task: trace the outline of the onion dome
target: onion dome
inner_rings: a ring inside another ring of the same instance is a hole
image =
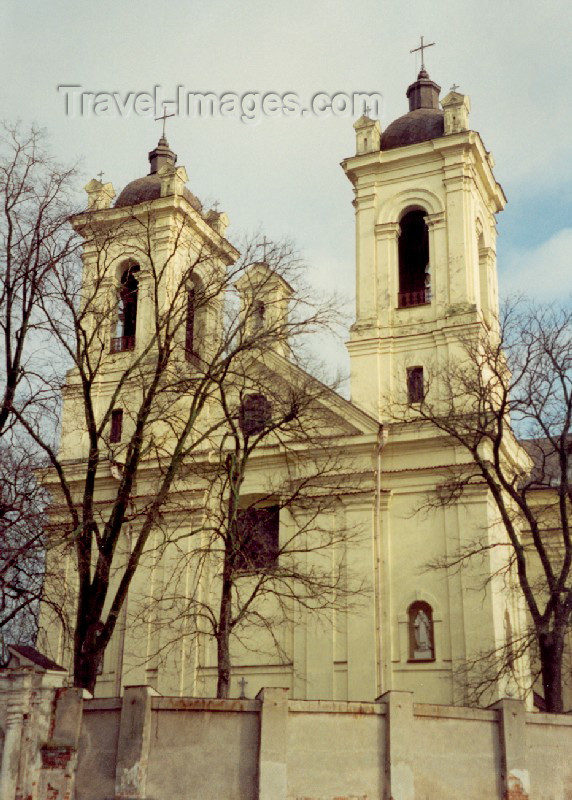
[[[423,67],[419,73],[416,81],[409,86],[406,93],[409,101],[409,112],[395,120],[386,128],[381,137],[381,150],[388,150],[421,142],[440,137],[444,135],[444,113],[439,107],[439,97],[440,87],[430,79],[428,74]]]
[[[178,157],[170,148],[166,139],[162,136],[156,148],[149,153],[150,173],[146,176],[134,180],[127,184],[119,195],[115,203],[115,207],[124,207],[149,202],[161,197],[161,185],[162,179],[158,172],[165,165],[175,166]],[[184,186],[183,195],[193,208],[200,212],[202,208],[201,202],[188,188]]]

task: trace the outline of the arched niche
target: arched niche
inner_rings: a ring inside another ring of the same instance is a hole
[[[416,600],[409,605],[407,612],[408,632],[408,660],[414,662],[422,662],[435,661],[436,655],[435,629],[433,608],[429,603],[423,600]]]

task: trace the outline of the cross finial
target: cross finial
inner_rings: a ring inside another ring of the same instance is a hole
[[[267,240],[266,236],[264,236],[262,242],[257,246],[263,248],[263,261],[266,262],[267,254],[267,247],[272,244],[271,240]]]
[[[435,45],[435,43],[431,43],[425,44],[423,35],[420,37],[421,41],[420,46],[411,50],[410,53],[415,53],[413,52],[421,51],[421,70],[424,70],[424,49]]]
[[[103,171],[99,171],[101,172],[97,173],[97,177],[99,178],[99,182],[101,183],[103,182],[102,180],[104,173]]]
[[[459,85],[458,85],[454,83],[450,88],[450,91],[455,92],[459,89]]]
[[[367,102],[364,107],[364,115],[368,117],[371,110],[371,108]]]
[[[175,113],[167,114],[166,109],[166,103],[164,103],[163,106],[163,115],[156,118],[155,117],[155,121],[162,120],[163,120],[162,134],[162,138],[165,138],[165,126],[166,120],[167,118],[176,116]]]
[[[246,686],[248,682],[243,676],[238,682],[240,686],[241,691],[239,697],[239,699],[246,699],[245,690]]]
[[[212,208],[214,209],[215,213],[218,213],[218,208],[220,204],[218,200],[214,202],[213,201]]]

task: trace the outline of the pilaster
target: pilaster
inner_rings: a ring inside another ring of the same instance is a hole
[[[257,694],[257,699],[261,701],[260,722],[260,739],[258,773],[258,800],[287,800],[287,736],[288,714],[288,689],[282,688],[264,688]]]
[[[527,756],[528,752],[526,730],[526,711],[524,702],[520,700],[504,698],[489,707],[498,711],[503,772],[504,796],[505,800],[525,800],[530,797],[530,780],[527,762]]]
[[[383,799],[388,800],[415,800],[415,755],[417,747],[414,739],[413,692],[391,691],[381,695],[377,702],[383,702],[386,707],[386,740],[384,770],[385,777]]]
[[[4,800],[14,800],[17,794],[21,777],[22,739],[24,720],[24,716],[28,713],[30,705],[30,696],[32,685],[32,671],[21,670],[16,673],[8,674],[3,677],[3,690],[8,696],[1,771],[0,776],[0,797]]]
[[[398,240],[400,229],[399,223],[395,222],[380,223],[375,226],[378,260],[378,279],[376,289],[378,323],[383,327],[389,327],[393,321],[398,291]]]
[[[453,305],[475,302],[475,290],[470,239],[473,223],[471,211],[471,180],[467,165],[461,160],[445,165],[443,182],[446,190],[446,206],[448,241],[448,277],[449,281],[448,304]]]
[[[60,689],[56,691],[51,730],[48,740],[40,749],[41,765],[38,800],[50,800],[55,797],[70,798],[74,796],[75,780],[84,698],[91,696],[86,690],[74,687]]]
[[[374,229],[375,225],[375,193],[371,187],[364,188],[357,191],[355,204],[356,208],[356,262],[359,266],[356,290],[356,319],[359,325],[373,325],[377,322],[376,303],[376,292],[377,272]]]
[[[146,796],[146,789],[151,723],[151,698],[159,694],[149,686],[127,686],[124,692],[121,713],[116,768],[115,800],[143,800]]]

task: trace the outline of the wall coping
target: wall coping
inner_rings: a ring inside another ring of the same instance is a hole
[[[497,722],[499,717],[497,710],[481,709],[470,707],[413,703],[413,710],[414,716],[420,717],[440,719],[463,719],[475,721],[482,721]]]
[[[372,715],[372,714],[383,715],[386,713],[385,704],[353,701],[299,700],[288,700],[288,710],[292,713],[340,713]]]
[[[172,697],[156,696],[151,698],[151,711],[194,711],[229,712],[259,712],[261,704],[259,700],[232,698],[226,699],[214,698]]]

